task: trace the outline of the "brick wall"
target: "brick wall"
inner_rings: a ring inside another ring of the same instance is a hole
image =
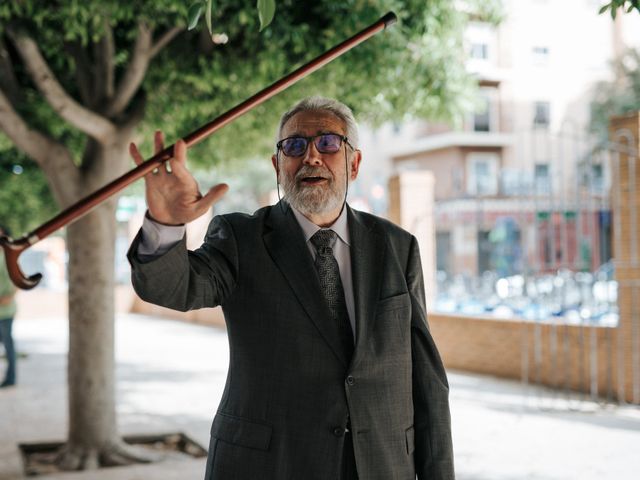
[[[613,143],[612,151],[613,185],[611,199],[614,223],[614,251],[616,278],[619,284],[618,291],[618,302],[620,317],[619,335],[616,376],[621,394],[634,403],[640,404],[640,164],[638,160],[638,150],[640,146],[640,111],[627,115],[613,118],[610,125],[610,138]]]
[[[454,369],[521,380],[525,379],[532,383],[537,383],[557,388],[596,394],[604,398],[617,398],[618,388],[615,376],[617,357],[617,329],[604,327],[589,327],[548,323],[536,323],[488,318],[468,317],[431,313],[429,317],[430,327],[446,367]],[[627,401],[632,401],[631,396],[627,394]]]

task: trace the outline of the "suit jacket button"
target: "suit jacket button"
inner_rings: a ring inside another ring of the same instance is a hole
[[[353,376],[349,375],[346,380],[348,385],[351,386],[355,385],[355,378]]]
[[[335,427],[333,430],[333,434],[338,437],[342,436],[344,433],[344,429],[341,427]]]

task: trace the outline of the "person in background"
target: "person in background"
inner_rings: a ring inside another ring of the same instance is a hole
[[[8,364],[5,376],[0,386],[2,388],[15,385],[16,381],[16,354],[12,334],[12,327],[13,321],[16,311],[16,306],[15,297],[16,289],[9,277],[4,259],[4,254],[0,252],[0,340],[4,347]],[[0,236],[10,236],[9,229],[0,224]]]

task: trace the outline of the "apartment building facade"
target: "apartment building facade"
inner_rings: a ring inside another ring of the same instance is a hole
[[[608,159],[595,145],[595,140],[585,133],[589,122],[591,101],[598,82],[612,79],[611,61],[628,47],[640,47],[640,20],[637,15],[619,15],[615,22],[607,15],[598,15],[599,0],[506,0],[504,21],[498,27],[479,22],[471,22],[465,36],[469,71],[478,79],[479,93],[476,111],[469,114],[460,130],[445,125],[419,121],[399,131],[386,132],[400,140],[389,154],[395,171],[428,170],[435,176],[436,269],[452,273],[479,275],[489,269],[501,274],[553,271],[562,268],[593,271],[612,257]]]

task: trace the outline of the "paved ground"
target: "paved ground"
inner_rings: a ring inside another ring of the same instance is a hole
[[[451,372],[450,381],[457,471],[459,480],[528,480],[605,479],[628,480],[640,478],[640,409],[599,405],[539,388],[523,388],[519,383]],[[119,315],[117,322],[117,404],[121,432],[134,434],[182,431],[206,447],[211,419],[221,395],[226,374],[228,350],[225,332],[212,328],[143,316]],[[61,316],[49,318],[27,319],[15,322],[15,335],[19,351],[28,355],[19,362],[19,387],[0,390],[0,480],[23,479],[17,444],[64,440],[66,432],[66,323]],[[205,459],[171,459],[152,465],[104,469],[98,472],[74,473],[38,477],[44,480],[186,480],[203,478]]]

